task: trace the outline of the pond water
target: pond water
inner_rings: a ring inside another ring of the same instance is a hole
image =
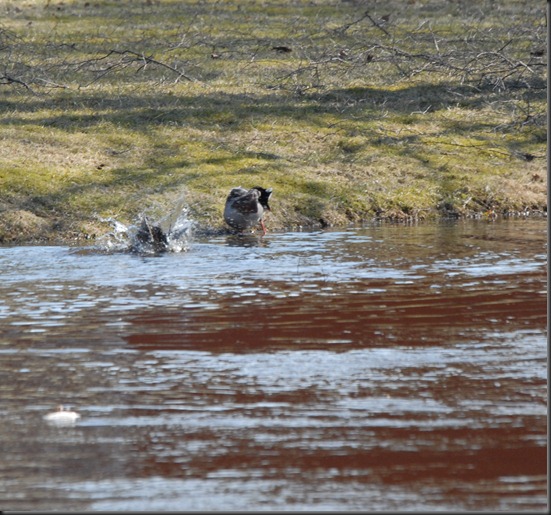
[[[59,246],[0,247],[0,383],[2,408],[0,478],[0,510],[207,511],[234,510],[420,510],[547,510],[547,220],[460,221],[412,225],[382,224],[344,230],[268,233],[267,237],[219,235],[191,239],[186,251],[151,255]],[[71,424],[52,424],[42,418],[60,403],[81,414]]]

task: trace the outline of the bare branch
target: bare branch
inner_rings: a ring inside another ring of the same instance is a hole
[[[365,18],[366,17],[371,21],[374,26],[383,32],[386,36],[391,37],[392,37],[388,31],[374,20],[369,14],[366,10],[365,14]]]
[[[195,80],[176,68],[158,60],[150,56],[130,50],[125,50],[121,51],[112,49],[106,54],[102,56],[84,61],[77,64],[77,69],[83,69],[105,60],[114,55],[122,56],[119,61],[108,65],[100,70],[101,74],[88,84],[89,85],[95,82],[114,69],[126,67],[136,63],[141,63],[137,71],[143,69],[149,64],[153,64],[167,69],[177,74],[175,81],[176,82],[183,78],[194,83]]]
[[[0,85],[8,85],[17,84],[22,86],[30,92],[34,94],[36,94],[30,86],[25,82],[7,75],[2,75],[4,76],[0,76]]]

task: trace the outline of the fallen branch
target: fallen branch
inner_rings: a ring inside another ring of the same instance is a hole
[[[88,85],[98,80],[114,69],[129,66],[136,63],[141,63],[137,71],[143,69],[149,64],[153,64],[167,69],[177,74],[175,81],[176,83],[182,78],[194,83],[196,79],[189,76],[176,68],[145,54],[132,51],[133,50],[125,50],[121,51],[113,49],[103,56],[78,63],[77,69],[81,69],[103,61],[114,55],[122,56],[119,62],[114,63],[103,69],[101,75],[89,84]]]
[[[29,91],[34,94],[36,94],[30,86],[25,82],[7,75],[2,75],[4,76],[0,76],[0,85],[8,85],[17,84],[22,86]]]
[[[340,33],[341,35],[345,33],[349,28],[359,23],[365,19],[369,19],[373,25],[384,33],[388,37],[392,37],[390,33],[383,27],[374,20],[371,16],[367,10],[361,17],[335,30],[335,32]]]

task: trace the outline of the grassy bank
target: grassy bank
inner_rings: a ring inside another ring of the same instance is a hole
[[[144,211],[158,217],[185,192],[192,217],[204,228],[221,228],[224,198],[231,187],[260,185],[274,188],[269,229],[337,225],[380,218],[405,219],[544,211],[546,207],[546,36],[545,3],[529,1],[393,0],[366,2],[350,0],[252,0],[234,3],[211,0],[62,0],[0,0],[0,111],[0,242],[43,240],[67,241],[91,239],[110,230],[99,220],[110,216],[129,223]]]

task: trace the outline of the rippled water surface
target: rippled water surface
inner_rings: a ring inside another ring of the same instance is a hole
[[[227,236],[191,240],[188,251],[149,257],[84,247],[0,247],[0,369],[1,407],[0,510],[507,510],[547,510],[547,463],[546,220],[502,220],[413,225],[384,225],[338,231],[270,233],[264,238]],[[82,415],[73,425],[52,425],[42,417],[63,403]]]

